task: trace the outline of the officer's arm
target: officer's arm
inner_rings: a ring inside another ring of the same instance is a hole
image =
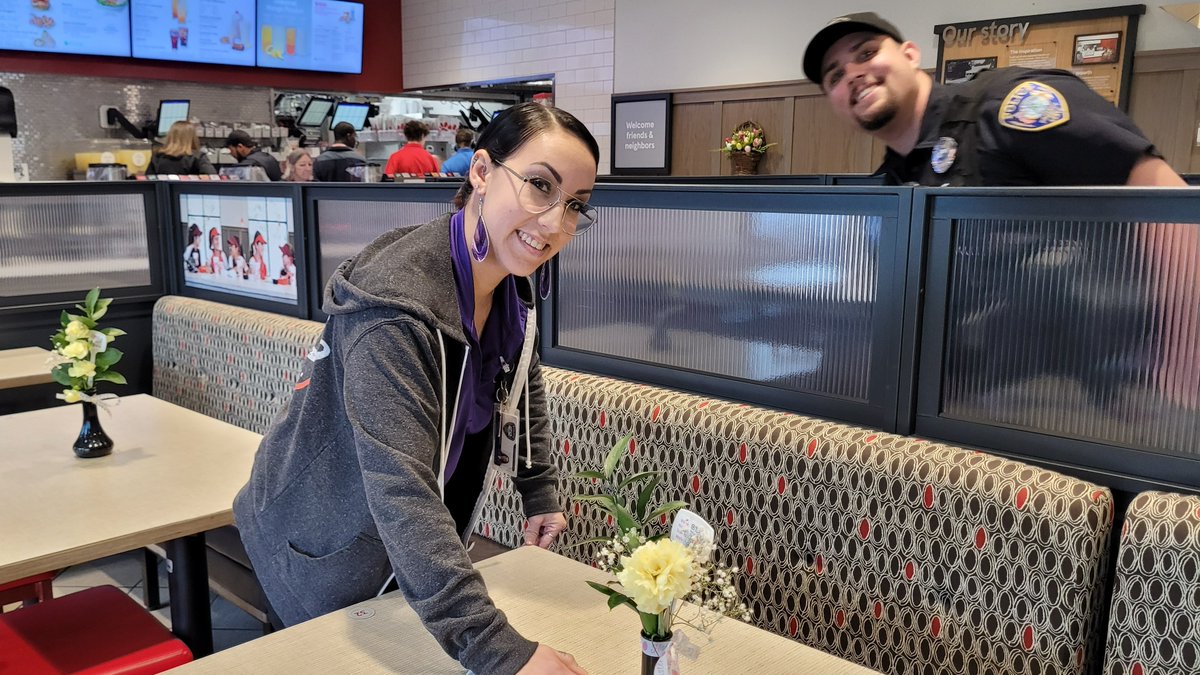
[[[1134,164],[1125,185],[1132,186],[1186,187],[1186,183],[1163,159],[1149,155],[1145,155]]]

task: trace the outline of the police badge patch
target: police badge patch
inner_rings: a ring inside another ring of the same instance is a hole
[[[1070,119],[1069,107],[1064,96],[1054,88],[1036,81],[1025,81],[1013,88],[1001,103],[998,115],[1001,126],[1022,131],[1043,131],[1065,123]]]
[[[958,143],[953,137],[940,137],[932,151],[931,156],[931,167],[935,173],[940,174],[944,173],[952,167],[955,161],[957,154]]]

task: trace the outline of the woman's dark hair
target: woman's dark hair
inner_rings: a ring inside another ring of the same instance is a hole
[[[427,136],[429,132],[428,127],[422,122],[418,120],[410,120],[403,125],[403,132],[407,141],[414,142],[419,141]]]
[[[531,102],[517,105],[501,112],[483,131],[476,144],[476,150],[486,150],[492,161],[504,161],[532,138],[539,134],[555,128],[560,128],[582,141],[588,149],[598,165],[600,153],[598,143],[586,126],[570,113],[562,109]],[[456,209],[462,209],[474,190],[468,175],[452,201]]]

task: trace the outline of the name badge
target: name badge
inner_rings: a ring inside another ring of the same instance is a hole
[[[515,413],[506,412],[497,403],[494,420],[493,449],[492,461],[497,472],[503,475],[517,476],[518,460],[519,416]]]

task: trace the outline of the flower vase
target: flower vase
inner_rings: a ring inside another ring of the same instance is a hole
[[[641,675],[670,675],[678,672],[677,668],[673,668],[668,653],[671,643],[671,635],[664,636],[648,636],[643,632],[641,638],[642,657],[641,662]]]
[[[743,152],[729,154],[733,175],[756,175],[758,172],[758,167],[761,157],[761,153],[753,153],[747,154]]]
[[[81,458],[93,458],[109,455],[112,451],[114,443],[101,427],[96,404],[85,400],[81,402],[83,410],[83,422],[78,437],[73,446],[74,453]],[[86,393],[94,396],[94,391]]]

